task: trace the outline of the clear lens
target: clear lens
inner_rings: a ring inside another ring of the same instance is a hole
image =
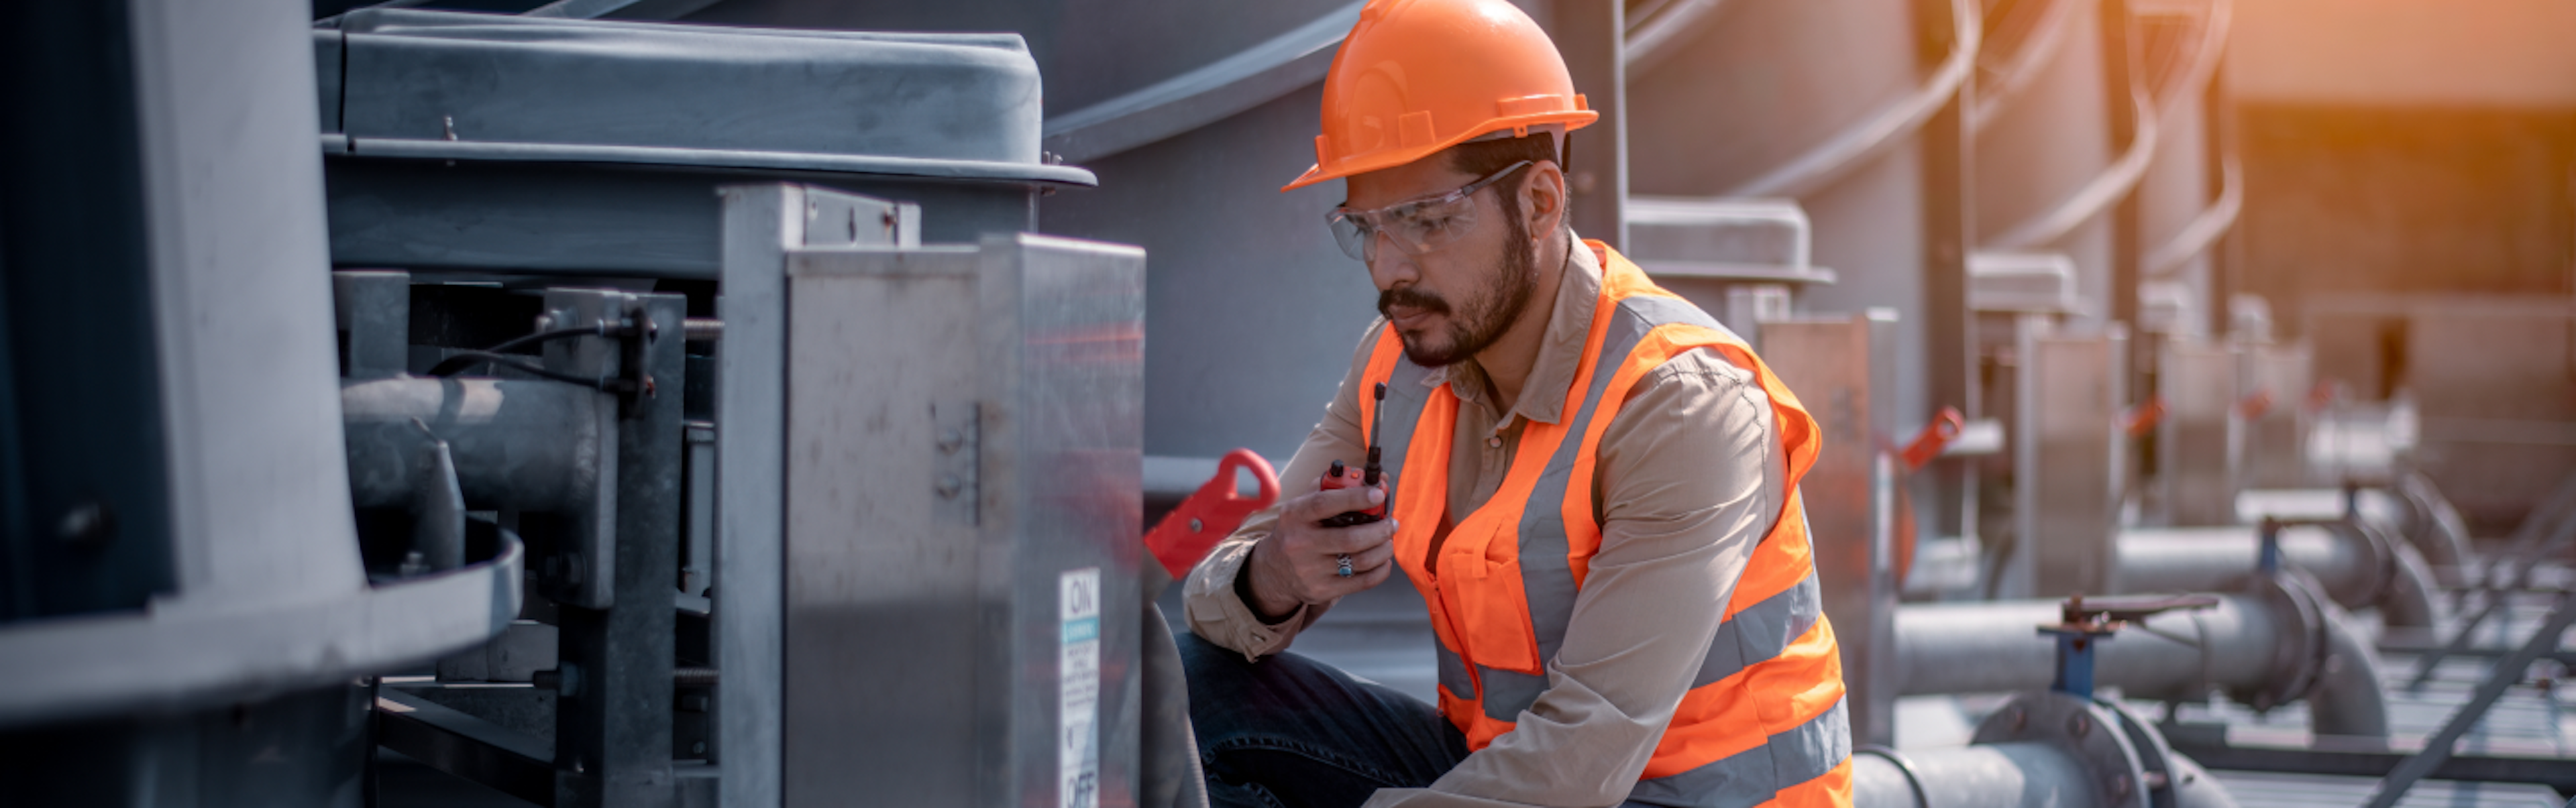
[[[1357,260],[1367,262],[1381,234],[1407,255],[1420,255],[1450,244],[1474,231],[1477,210],[1471,198],[1479,190],[1532,164],[1524,159],[1446,194],[1362,212],[1339,207],[1327,215],[1328,223],[1344,253]]]
[[[1337,242],[1346,255],[1353,259],[1365,262],[1371,241],[1375,239],[1375,230],[1364,225],[1346,212],[1337,210],[1329,217],[1329,224]]]
[[[1420,255],[1455,242],[1474,230],[1476,222],[1476,208],[1470,196],[1453,193],[1437,199],[1399,205],[1372,211],[1336,210],[1327,218],[1337,242],[1347,256],[1366,262],[1382,234],[1403,254]]]

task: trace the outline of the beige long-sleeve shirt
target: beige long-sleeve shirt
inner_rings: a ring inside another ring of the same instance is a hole
[[[1369,800],[1368,807],[1611,806],[1625,800],[1704,658],[1734,585],[1783,504],[1786,468],[1768,398],[1753,373],[1705,349],[1679,356],[1643,378],[1606,428],[1599,449],[1593,501],[1603,531],[1557,658],[1547,661],[1549,687],[1504,736],[1466,759],[1427,789],[1384,789]],[[1591,249],[1572,249],[1541,349],[1520,399],[1509,412],[1496,411],[1481,370],[1470,359],[1435,371],[1425,384],[1448,384],[1460,402],[1448,480],[1448,514],[1466,514],[1486,503],[1503,480],[1525,423],[1560,421],[1602,287],[1601,268]],[[1330,605],[1302,607],[1277,624],[1266,624],[1237,596],[1234,582],[1252,547],[1275,531],[1277,507],[1252,516],[1192,571],[1185,588],[1187,618],[1195,634],[1252,658],[1280,652]],[[1310,494],[1333,459],[1357,464],[1365,453],[1357,400],[1369,348],[1382,322],[1363,335],[1345,379],[1319,422],[1280,474],[1282,500]]]

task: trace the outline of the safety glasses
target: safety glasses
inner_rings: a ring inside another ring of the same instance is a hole
[[[1476,207],[1470,199],[1478,191],[1533,163],[1524,159],[1452,191],[1371,210],[1354,210],[1338,206],[1327,215],[1328,223],[1341,249],[1351,257],[1364,262],[1371,261],[1381,234],[1405,255],[1422,255],[1456,241],[1473,232],[1477,222]]]

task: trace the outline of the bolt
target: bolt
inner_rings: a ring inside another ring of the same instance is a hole
[[[1189,522],[1189,530],[1194,533],[1202,531],[1204,527],[1201,519],[1197,518],[1192,518]]]
[[[551,314],[541,314],[535,318],[535,330],[540,331],[549,331],[555,328],[556,318]]]
[[[576,757],[572,762],[571,767],[571,771],[577,775],[586,773],[586,767],[585,762],[582,758]]]
[[[963,481],[955,474],[947,474],[940,477],[936,484],[936,490],[939,496],[944,499],[952,499],[958,496],[962,490]]]
[[[455,129],[454,120],[452,116],[442,116],[442,126],[444,139],[448,141],[456,141],[459,139]]]
[[[2069,729],[2076,738],[2081,738],[2087,735],[2091,728],[2091,722],[2087,715],[2079,713],[2071,718]]]
[[[692,754],[699,755],[705,755],[707,748],[707,744],[703,741],[694,741],[690,748]]]
[[[961,430],[952,428],[943,430],[940,434],[937,441],[937,449],[944,454],[952,454],[962,448],[964,437]]]
[[[66,511],[57,522],[55,531],[57,538],[67,544],[78,546],[89,546],[102,543],[113,534],[115,525],[112,512],[101,502],[92,500],[76,504]]]

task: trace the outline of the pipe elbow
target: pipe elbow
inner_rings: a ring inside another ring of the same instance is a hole
[[[2444,610],[2438,596],[2439,587],[2433,569],[2414,546],[2390,542],[2385,581],[2375,602],[2384,625],[2389,628],[2430,633],[2440,624]]]
[[[2368,747],[2384,749],[2389,731],[2386,697],[2380,685],[2380,662],[2372,643],[2350,622],[2347,614],[2330,608],[2319,613],[2324,641],[2316,678],[2306,697],[2310,710],[2312,733],[2320,738],[2336,736],[2338,748]]]
[[[2397,482],[2398,493],[2412,514],[2407,521],[2406,538],[2422,555],[2436,581],[2446,587],[2465,587],[2472,558],[2464,521],[2455,508],[2421,472],[2410,472],[2401,476]]]

